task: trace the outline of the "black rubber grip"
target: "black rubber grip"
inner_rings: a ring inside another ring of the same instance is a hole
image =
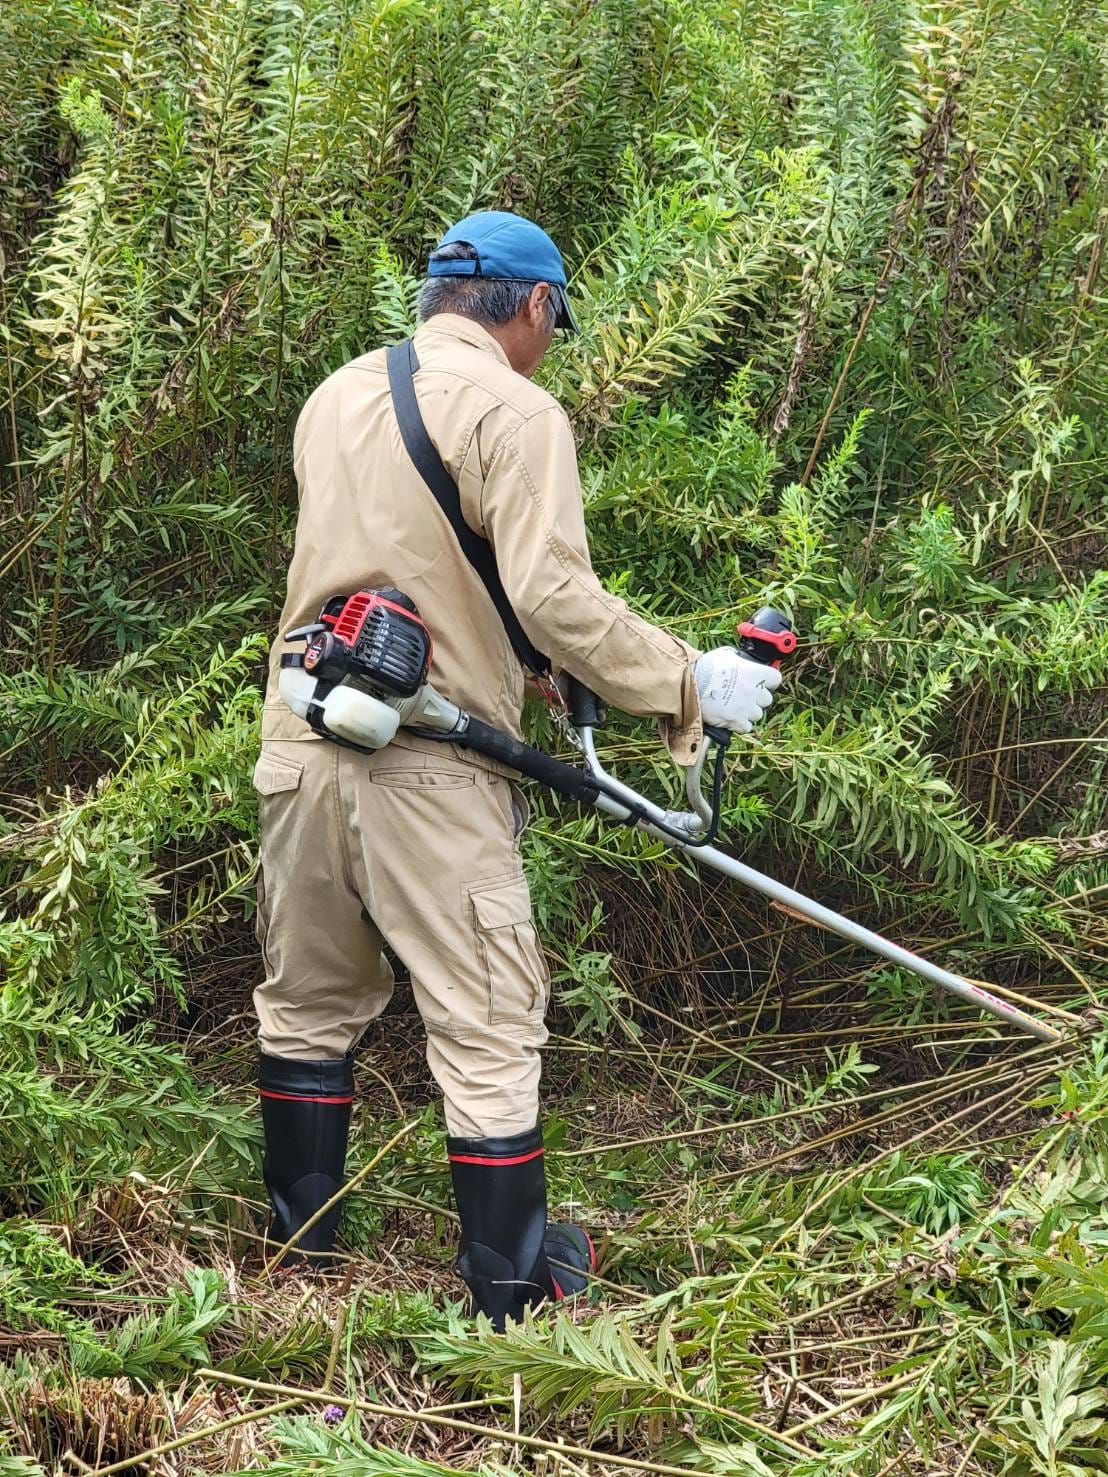
[[[471,717],[463,736],[457,740],[460,747],[466,747],[500,762],[520,774],[537,781],[553,791],[575,801],[592,805],[600,792],[595,779],[586,771],[558,760],[476,719]]]
[[[566,689],[567,703],[571,722],[576,728],[601,726],[606,721],[607,709],[602,699],[582,682],[567,674],[566,679]]]

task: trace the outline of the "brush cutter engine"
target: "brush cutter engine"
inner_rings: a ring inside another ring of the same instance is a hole
[[[394,588],[363,589],[352,595],[332,597],[324,606],[317,622],[286,633],[285,640],[306,642],[305,652],[282,655],[279,686],[283,700],[321,736],[349,747],[376,750],[391,742],[401,724],[423,720],[425,686],[432,655],[432,638],[413,601]]]

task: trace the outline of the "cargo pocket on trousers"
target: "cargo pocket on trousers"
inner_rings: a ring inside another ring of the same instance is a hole
[[[489,990],[488,1024],[541,1020],[546,1011],[548,972],[532,919],[530,898],[526,880],[520,877],[471,892],[479,945],[487,975]]]
[[[296,790],[300,785],[303,773],[303,765],[263,752],[257,761],[253,773],[253,785],[259,795],[266,796],[283,792]]]
[[[256,763],[253,773],[253,786],[260,797],[266,798],[295,791],[299,788],[303,774],[303,765],[263,751]],[[267,947],[267,937],[270,913],[268,902],[263,865],[259,859],[256,884],[255,938],[261,950],[268,977],[274,975]]]

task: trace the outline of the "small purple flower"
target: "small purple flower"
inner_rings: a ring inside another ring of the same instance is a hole
[[[329,1426],[336,1426],[343,1420],[345,1413],[344,1408],[334,1404],[329,1404],[324,1409],[322,1413],[322,1418],[325,1424]]]

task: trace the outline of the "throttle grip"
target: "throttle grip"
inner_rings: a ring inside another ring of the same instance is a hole
[[[787,619],[781,612],[767,606],[759,609],[752,620],[740,623],[736,628],[739,639],[737,647],[741,654],[748,659],[764,665],[780,667],[782,659],[796,651],[797,638]]]
[[[607,716],[607,707],[601,699],[583,683],[569,674],[565,674],[567,707],[572,725],[576,728],[603,726]]]

